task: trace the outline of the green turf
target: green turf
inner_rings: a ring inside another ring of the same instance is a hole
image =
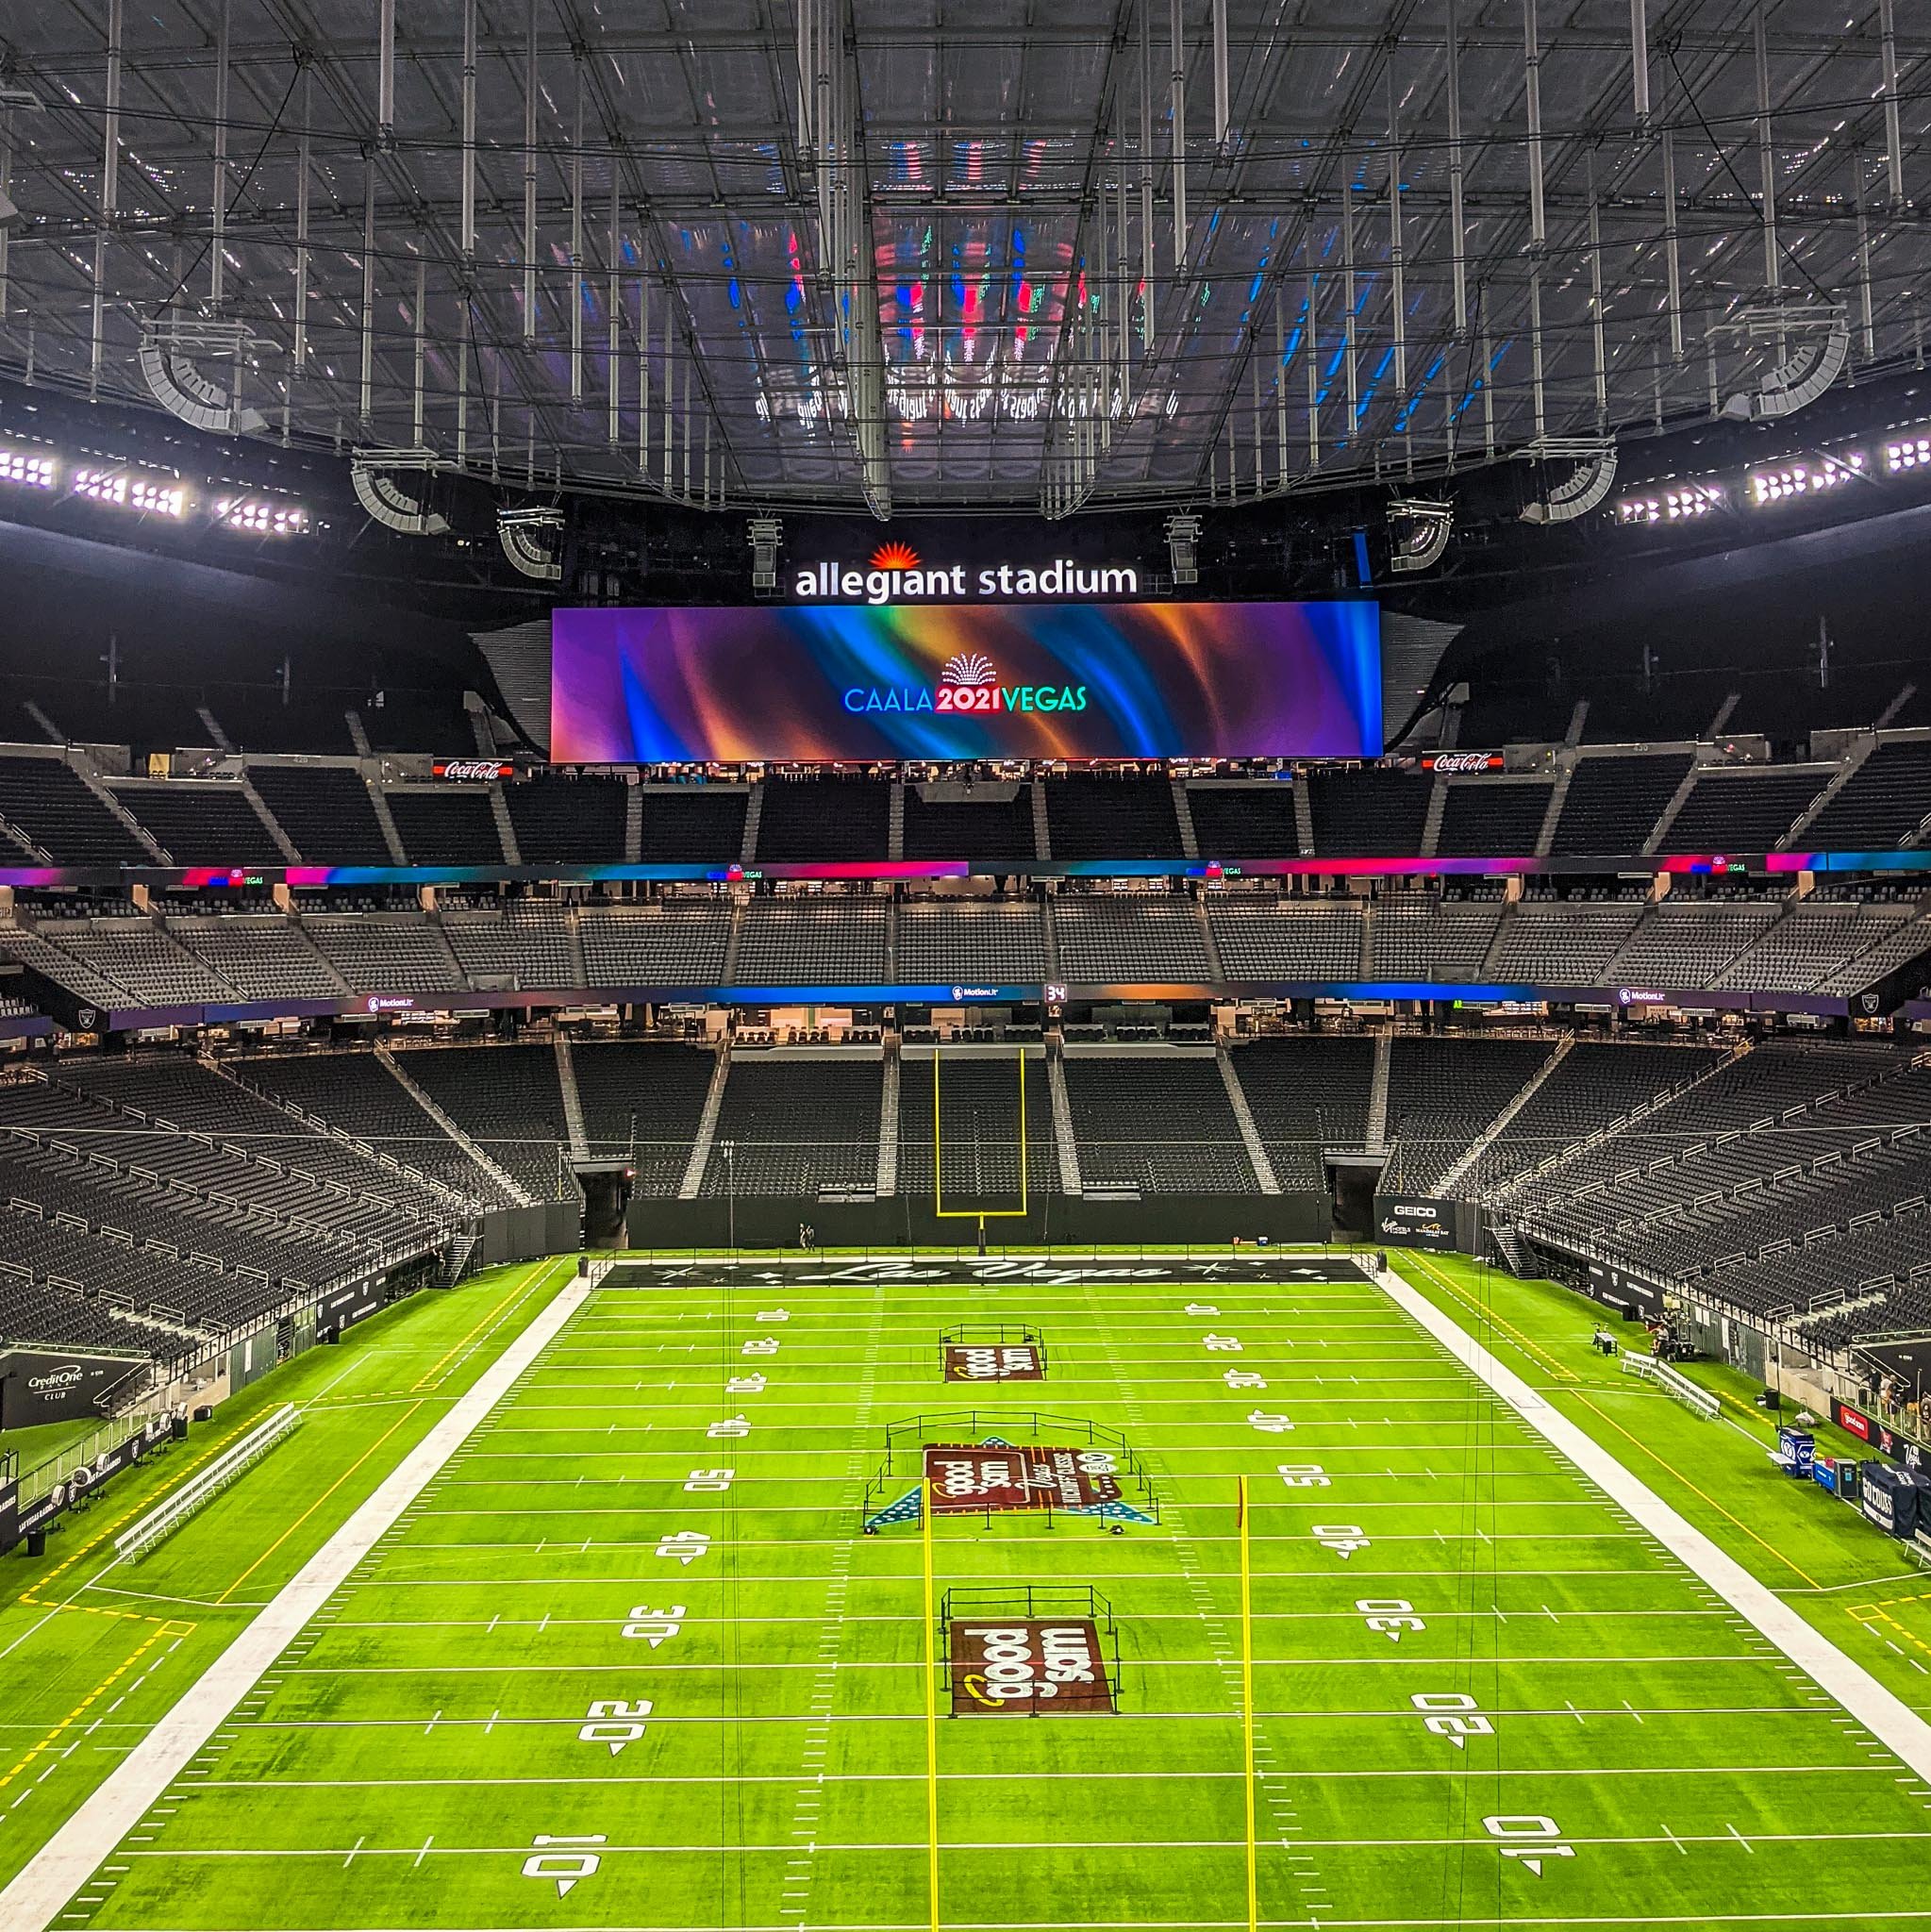
[[[426,1293],[353,1329],[341,1346],[316,1348],[221,1406],[214,1421],[108,1484],[88,1505],[58,1519],[43,1559],[29,1559],[22,1546],[0,1561],[0,1878],[11,1874],[357,1506],[570,1274],[569,1263],[492,1271],[448,1293]],[[137,1569],[109,1569],[111,1537],[272,1409],[290,1400],[306,1406],[306,1420],[294,1435]]]
[[[1234,1479],[1253,1483],[1260,1918],[1273,1925],[1839,1924],[1899,1932],[1930,1910],[1931,1825],[1923,1789],[1365,1280],[1185,1284],[1110,1265],[1111,1280],[970,1282],[936,1263],[891,1277],[833,1259],[780,1284],[602,1286],[60,1924],[76,1927],[927,1926],[921,1541],[915,1528],[859,1535],[857,1505],[892,1422],[977,1409],[976,1433],[1024,1437],[1038,1410],[1121,1430],[1149,1464],[1162,1520],[1115,1536],[1079,1517],[941,1520],[934,1537],[939,1586],[1093,1586],[1121,1620],[1125,1707],[1115,1716],[940,1722],[941,1917],[945,1926],[1239,1926],[1247,1923]],[[159,1639],[129,1669],[161,1663],[108,1746],[179,1694],[233,1613],[206,1606],[271,1593],[411,1438],[413,1384],[502,1287],[396,1319],[392,1341],[310,1357],[294,1374],[364,1361],[290,1444],[139,1570],[81,1591],[76,1607],[197,1619],[178,1657]],[[1678,1507],[1748,1561],[1751,1533],[1793,1544],[1813,1581],[1759,1572],[1793,1592],[1886,1577],[1896,1557],[1847,1510],[1771,1473],[1760,1442],[1589,1365],[1586,1306],[1448,1268],[1414,1276]],[[939,1380],[938,1331],[959,1321],[1034,1323],[1050,1342],[1048,1382],[962,1389]],[[8,1866],[94,1774],[51,1749],[43,1822],[0,1788],[0,1854]],[[0,1735],[27,1740],[148,1628],[104,1619],[102,1640],[63,1688],[26,1683],[35,1717]],[[248,1572],[325,1472],[406,1411],[411,1421],[290,1541]],[[542,1837],[596,1838],[597,1869],[569,1890],[524,1870]],[[1427,1730],[1414,1695],[1470,1697],[1493,1731],[1457,1744]],[[1558,1833],[1537,1875],[1483,1822],[1547,1817]],[[654,1704],[637,1741],[580,1735],[599,1700]],[[1874,1648],[1872,1626],[1827,1602],[1819,1627]],[[1425,1624],[1392,1637],[1367,1619],[1398,1598]],[[678,1625],[659,1647],[623,1626],[647,1609]],[[678,1529],[712,1539],[688,1566],[658,1549]],[[495,1355],[540,1290],[472,1345]],[[733,1469],[723,1496],[685,1491],[693,1471]],[[1326,1488],[1290,1488],[1280,1464],[1320,1467]],[[741,1413],[750,1434],[714,1440],[707,1426]],[[45,1655],[44,1628],[0,1669]]]

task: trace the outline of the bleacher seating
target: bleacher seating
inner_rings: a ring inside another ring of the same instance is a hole
[[[1187,790],[1198,850],[1202,856],[1226,859],[1297,857],[1300,849],[1292,784],[1277,781],[1259,784],[1193,783]]]
[[[741,856],[749,791],[740,787],[688,785],[643,788],[641,799],[641,858],[642,862],[730,864]]]
[[[1446,981],[1466,981],[1477,978],[1503,916],[1503,904],[1492,900],[1443,900],[1429,894],[1405,894],[1377,905],[1369,920],[1374,978]]]
[[[1038,986],[1050,976],[1045,947],[1044,915],[1040,902],[1030,900],[996,901],[965,899],[908,900],[898,908],[896,980],[907,984],[937,984],[965,980],[980,984]]]
[[[1554,780],[1512,781],[1469,779],[1447,783],[1436,846],[1438,856],[1471,857],[1526,857],[1535,855],[1554,788]]]
[[[568,1169],[569,1137],[554,1050],[548,1043],[424,1048],[399,1057],[398,1064],[464,1133],[535,1200],[570,1199],[576,1190]]]
[[[713,987],[723,982],[733,911],[729,899],[720,898],[674,898],[586,907],[579,915],[578,926],[590,985],[601,988],[665,986]]]
[[[155,863],[148,850],[71,768],[58,758],[0,755],[0,817],[58,865],[115,864],[145,865]]]
[[[144,1007],[201,1004],[234,1004],[241,996],[236,989],[175,941],[165,931],[145,918],[44,921],[39,931],[87,974],[124,989],[128,997],[115,1004]]]
[[[1777,922],[1780,908],[1774,904],[1721,899],[1702,904],[1665,899],[1651,908],[1609,969],[1614,981],[1635,985],[1701,988],[1720,985],[1728,967],[1768,934]]]
[[[794,1197],[807,1207],[825,1192],[871,1193],[876,1183],[882,1082],[881,1063],[875,1056],[796,1058],[739,1055],[731,1062],[702,1186],[704,1195],[775,1195]]]
[[[774,778],[764,781],[755,858],[765,862],[881,859],[887,855],[891,788],[884,783],[857,778],[835,777],[809,779]]]
[[[586,1135],[594,1160],[624,1159],[634,1168],[633,1194],[658,1199],[675,1198],[698,1131],[715,1063],[712,1054],[684,1046],[634,1041],[582,1041],[574,1046],[573,1059]]]
[[[1700,775],[1668,830],[1662,844],[1668,851],[1693,854],[1769,851],[1775,849],[1833,774],[1829,767],[1807,766],[1790,770],[1742,767],[1732,772]]]
[[[624,829],[630,786],[609,775],[541,774],[502,787],[522,864],[622,864],[625,856]],[[723,857],[734,858],[738,850],[734,843]]]
[[[1374,1042],[1364,1036],[1278,1036],[1245,1043],[1231,1053],[1231,1061],[1281,1188],[1326,1191],[1322,1152],[1358,1150],[1365,1142],[1374,1062]]]
[[[514,1205],[500,1184],[439,1126],[377,1058],[364,1050],[313,1054],[251,1057],[235,1063],[240,1075],[274,1097],[291,1103],[477,1205],[494,1207]]]
[[[1052,856],[1059,860],[1107,858],[1179,858],[1183,854],[1171,781],[1162,778],[1073,775],[1043,780]]]
[[[1196,905],[1188,897],[1173,894],[1064,894],[1050,902],[1061,977],[1070,982],[1100,983],[1141,980],[1185,984],[1208,982],[1214,977]]]
[[[1492,1039],[1397,1035],[1392,1041],[1387,1108],[1387,1129],[1390,1149],[1390,1186],[1428,1195],[1548,1059],[1555,1043],[1544,1040]]]
[[[1173,1051],[1155,1055],[1071,1049],[1064,1059],[1065,1083],[1079,1155],[1083,1191],[1138,1191],[1140,1195],[1255,1192],[1258,1189],[1214,1054]]]
[[[745,907],[733,979],[740,986],[814,984],[866,986],[890,983],[889,950],[891,906],[886,898],[825,895],[796,898],[755,897]]]
[[[241,1000],[337,999],[347,988],[306,937],[300,924],[278,913],[173,916],[168,921],[169,936],[225,982]]]
[[[237,783],[173,780],[109,787],[121,807],[141,822],[175,866],[283,865],[286,858],[244,792]]]
[[[1590,988],[1606,984],[1610,966],[1633,935],[1645,908],[1641,901],[1523,900],[1507,916],[1495,952],[1492,976],[1497,982]]]
[[[1622,855],[1642,853],[1661,813],[1690,767],[1690,755],[1588,756],[1577,759],[1550,847],[1552,854]]]
[[[570,908],[558,900],[514,898],[469,906],[450,905],[441,908],[441,926],[471,986],[480,989],[570,990],[584,981],[572,943],[573,927]]]
[[[1411,856],[1420,853],[1433,781],[1424,774],[1368,768],[1357,771],[1314,772],[1307,779],[1318,854],[1348,857]]]
[[[407,789],[388,788],[384,794],[409,863],[419,865],[461,865],[502,866],[507,862],[488,788],[481,786],[446,784]]]
[[[1881,741],[1791,844],[1800,849],[1843,851],[1891,849],[1915,841],[1921,825],[1931,813],[1931,741]]]
[[[394,863],[361,774],[350,765],[260,763],[249,766],[249,774],[258,792],[308,864],[386,865]]]
[[[1296,899],[1227,894],[1207,899],[1208,918],[1223,966],[1229,979],[1255,981],[1285,979],[1354,980],[1361,977],[1362,917],[1358,903],[1340,897]]]
[[[974,786],[970,797],[957,786],[950,787],[944,798],[927,798],[928,788],[908,783],[904,789],[903,856],[908,859],[954,858],[1030,859],[1036,857],[1031,784],[1011,782]]]
[[[305,931],[355,992],[387,991],[418,992],[464,989],[464,979],[438,924],[420,914],[364,914],[358,915],[311,915],[305,920]]]

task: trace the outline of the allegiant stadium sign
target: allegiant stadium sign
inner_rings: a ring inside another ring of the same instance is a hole
[[[1008,564],[932,566],[923,563],[915,551],[901,542],[880,546],[863,570],[824,560],[795,572],[792,590],[798,599],[824,602],[854,601],[877,606],[910,602],[1128,598],[1140,595],[1140,573],[1133,566],[1080,564],[1070,558],[1056,558],[1039,568]]]

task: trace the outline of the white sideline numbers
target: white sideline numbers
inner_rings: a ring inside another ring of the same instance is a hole
[[[1356,1524],[1314,1524],[1310,1533],[1323,1547],[1332,1550],[1345,1560],[1357,1551],[1371,1546],[1362,1526]]]
[[[1291,1432],[1294,1427],[1290,1418],[1284,1414],[1257,1409],[1249,1413],[1247,1420],[1252,1426],[1262,1433],[1276,1434]]]
[[[1480,1713],[1474,1698],[1462,1693],[1415,1693],[1410,1700],[1413,1707],[1423,1714],[1424,1728],[1432,1734],[1448,1738],[1457,1748],[1464,1748],[1467,1737],[1493,1735],[1494,1728],[1490,1719]]]
[[[1398,1598],[1370,1598],[1357,1601],[1356,1609],[1363,1615],[1368,1630],[1388,1635],[1391,1641],[1399,1642],[1402,1630],[1421,1631],[1426,1628],[1424,1621],[1415,1613],[1411,1601]],[[1416,1708],[1423,1707],[1418,1699]]]
[[[736,1471],[730,1468],[712,1469],[693,1469],[683,1485],[685,1492],[723,1492],[730,1489]]]
[[[1502,1857],[1516,1858],[1538,1877],[1541,1874],[1542,1860],[1549,1857],[1574,1857],[1574,1847],[1558,1841],[1561,1832],[1553,1819],[1541,1814],[1501,1814],[1483,1818],[1484,1828],[1490,1837],[1504,1841],[1499,1847]]]
[[[748,1340],[742,1344],[741,1353],[744,1356],[768,1356],[777,1354],[779,1347],[778,1339],[767,1337]]]
[[[655,1554],[660,1557],[674,1558],[687,1566],[707,1551],[711,1540],[708,1534],[699,1531],[684,1530],[668,1534],[656,1544]]]
[[[706,1429],[707,1438],[710,1440],[739,1439],[749,1435],[752,1424],[742,1414],[713,1423]]]
[[[653,1650],[678,1634],[686,1609],[684,1606],[674,1605],[661,1610],[647,1607],[633,1607],[621,1633],[627,1639],[646,1639]]]
[[[594,1874],[600,1867],[600,1856],[594,1852],[536,1849],[523,1863],[522,1874],[525,1877],[555,1880],[559,1898],[582,1879]],[[535,1848],[600,1845],[608,1841],[604,1834],[583,1837],[563,1837],[539,1834],[532,1841]]]
[[[1277,1464],[1277,1472],[1288,1488],[1322,1488],[1331,1486],[1331,1479],[1321,1465],[1309,1464]]]
[[[641,1722],[612,1722],[616,1720],[641,1720],[649,1716],[654,1707],[651,1699],[639,1699],[634,1701],[602,1700],[591,1703],[586,1714],[589,1720],[577,1733],[580,1741],[607,1744],[613,1757],[628,1743],[641,1740],[648,1727]]]

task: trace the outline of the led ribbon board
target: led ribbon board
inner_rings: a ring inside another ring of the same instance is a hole
[[[1370,602],[1338,603],[935,605],[565,609],[553,613],[551,758],[561,763],[794,762],[998,758],[1076,759],[1378,756],[1382,752],[1379,607]]]

